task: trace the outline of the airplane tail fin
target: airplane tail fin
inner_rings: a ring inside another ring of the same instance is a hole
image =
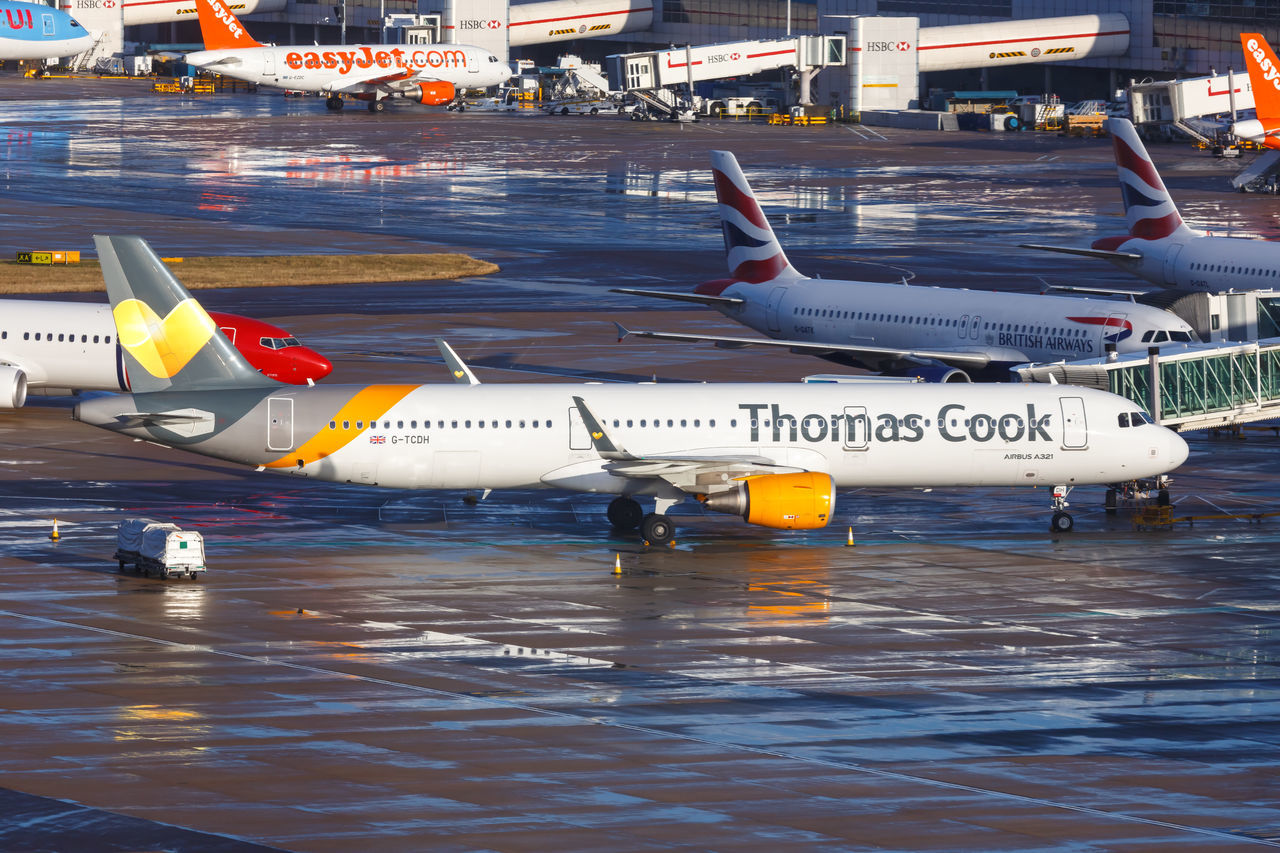
[[[259,47],[261,44],[248,35],[242,24],[223,0],[196,0],[199,24],[204,45],[206,50],[215,50],[233,48]]]
[[[1119,179],[1130,237],[1151,240],[1161,239],[1183,230],[1188,230],[1133,125],[1128,119],[1107,119],[1105,126],[1112,137]]]
[[[766,282],[779,278],[803,278],[800,274],[792,267],[756,199],[734,155],[727,151],[711,151],[712,167],[729,270],[734,280],[752,283]]]
[[[1273,125],[1280,119],[1280,61],[1265,38],[1259,33],[1242,33],[1241,38],[1246,66],[1249,74],[1258,119],[1264,126]]]
[[[222,333],[202,307],[177,280],[148,244],[140,237],[94,235],[95,242],[132,391],[143,392],[270,386],[280,384],[256,371]]]

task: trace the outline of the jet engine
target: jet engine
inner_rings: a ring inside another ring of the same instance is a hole
[[[456,90],[452,83],[440,81],[418,83],[419,93],[415,99],[423,105],[436,106],[448,104],[455,98]]]
[[[25,372],[18,368],[12,366],[0,365],[0,408],[7,408],[16,409],[24,406],[27,395],[27,378]]]
[[[825,527],[834,511],[836,498],[834,483],[828,474],[814,472],[760,475],[739,480],[731,490],[707,496],[703,502],[705,507],[714,511],[738,515],[749,523],[779,529],[811,529]]]
[[[967,383],[971,382],[969,375],[962,370],[945,365],[931,365],[911,368],[901,371],[902,376],[917,377],[927,383]]]

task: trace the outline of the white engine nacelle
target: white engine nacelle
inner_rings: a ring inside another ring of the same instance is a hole
[[[27,395],[27,378],[25,372],[18,368],[4,365],[0,365],[0,408],[18,409],[24,406]]]

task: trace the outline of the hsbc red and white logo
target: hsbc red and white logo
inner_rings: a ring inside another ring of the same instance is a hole
[[[909,51],[911,48],[911,44],[905,41],[901,41],[896,44],[896,49],[901,52]]]
[[[502,25],[501,21],[494,19],[487,20],[469,19],[464,19],[458,22],[458,29],[467,30],[494,30],[501,29]]]
[[[863,50],[869,52],[901,52],[911,50],[911,43],[906,41],[893,42],[877,41],[865,43]]]
[[[733,52],[729,57],[731,61],[736,61],[740,59],[741,55],[737,52]]]

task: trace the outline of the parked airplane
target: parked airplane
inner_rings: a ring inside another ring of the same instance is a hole
[[[1270,148],[1280,148],[1280,61],[1263,35],[1256,33],[1242,33],[1240,37],[1255,103],[1256,118],[1236,122],[1230,130],[1233,135]]]
[[[1120,352],[1140,350],[1153,343],[1194,341],[1192,328],[1170,312],[1136,303],[1068,296],[1048,296],[806,278],[790,265],[732,152],[712,151],[712,164],[730,278],[701,283],[692,294],[619,288],[615,292],[702,303],[771,338],[763,339],[630,330],[618,324],[620,339],[629,336],[688,341],[709,341],[726,348],[756,345],[784,347],[840,363],[888,373],[915,375],[938,381],[968,381],[970,375],[1008,379],[1008,366],[1034,361],[1045,362],[1098,357],[1109,342]]]
[[[0,408],[19,408],[24,404],[28,390],[45,395],[62,395],[77,391],[128,391],[130,383],[120,346],[115,340],[115,329],[109,304],[4,299],[0,303]],[[302,385],[322,378],[331,372],[332,364],[317,352],[300,344],[290,333],[273,324],[233,314],[210,312],[211,319],[255,369],[274,380]]]
[[[330,93],[325,105],[333,111],[343,107],[342,93],[367,101],[370,112],[382,112],[389,97],[411,98],[425,105],[445,105],[455,100],[460,90],[496,86],[512,76],[511,68],[490,52],[475,46],[451,44],[427,45],[395,44],[365,45],[314,45],[286,46],[262,45],[247,34],[241,23],[222,0],[195,0],[205,49],[185,56],[189,64],[250,82],[294,90]]]
[[[39,3],[14,0],[0,0],[0,60],[27,60],[74,56],[92,47],[93,38],[76,19],[64,11]]]
[[[1280,288],[1280,242],[1236,237],[1214,236],[1186,226],[1132,123],[1125,119],[1108,119],[1104,125],[1112,136],[1129,234],[1095,240],[1090,249],[1031,244],[1022,247],[1107,259],[1122,270],[1162,287],[1211,292]]]
[[[95,237],[133,391],[79,402],[73,416],[83,423],[203,455],[303,477],[408,489],[553,488],[618,495],[607,512],[616,528],[639,528],[650,543],[667,543],[674,533],[668,509],[690,496],[710,510],[741,515],[747,522],[783,529],[822,528],[832,516],[837,486],[1055,486],[1054,529],[1072,529],[1063,498],[1069,487],[1159,476],[1185,461],[1188,445],[1175,433],[1151,424],[1132,402],[1099,390],[1054,385],[790,384],[466,384],[285,387],[253,371],[140,237]],[[656,511],[644,516],[637,497],[653,497]]]

